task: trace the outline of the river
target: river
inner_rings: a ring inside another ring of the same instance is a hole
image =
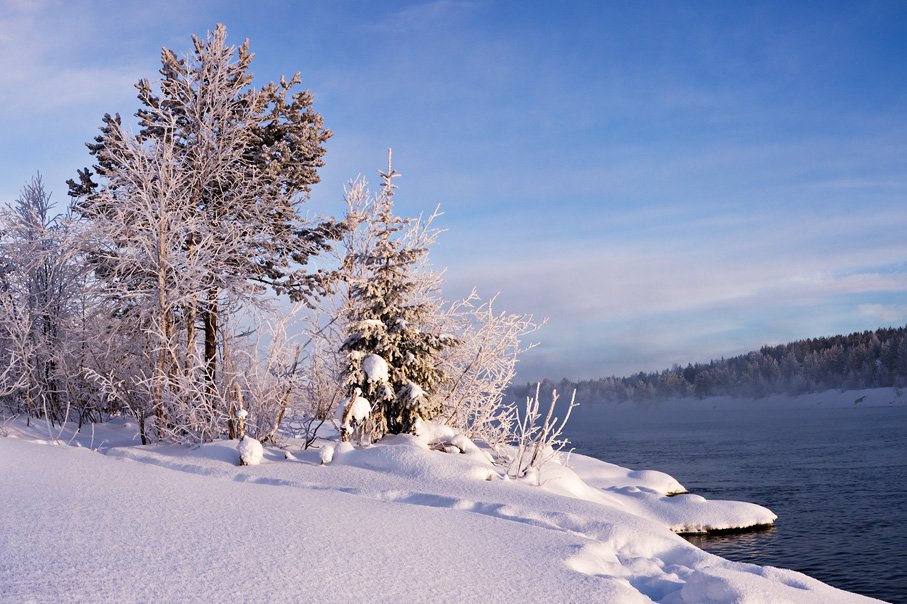
[[[690,491],[708,498],[750,501],[768,507],[779,516],[774,529],[740,534],[690,537],[697,546],[728,559],[797,570],[842,589],[898,603],[907,603],[907,565],[903,564],[907,546],[907,406],[878,406],[765,408],[755,401],[693,406],[669,402],[643,408],[628,404],[591,403],[576,408],[565,433],[575,451],[634,469],[656,469],[675,476]]]

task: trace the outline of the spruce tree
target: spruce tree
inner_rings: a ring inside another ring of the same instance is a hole
[[[375,214],[368,222],[371,245],[351,260],[362,268],[355,277],[348,275],[351,299],[347,314],[348,336],[341,349],[347,354],[343,385],[351,395],[358,386],[372,407],[372,417],[377,435],[388,433],[412,433],[417,419],[432,420],[443,411],[441,402],[433,396],[444,376],[438,366],[438,354],[455,342],[454,338],[431,331],[433,306],[426,299],[425,282],[414,269],[427,253],[427,249],[409,244],[404,232],[413,221],[393,215],[394,178],[401,176],[392,168],[390,151],[387,172],[381,173],[383,187],[374,204]]]

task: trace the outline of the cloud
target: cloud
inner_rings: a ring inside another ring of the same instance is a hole
[[[822,299],[871,292],[907,292],[907,271],[885,268],[890,262],[907,262],[907,243],[874,246],[857,237],[856,247],[840,246],[833,250],[770,247],[760,239],[776,235],[752,232],[750,241],[734,242],[730,236],[699,242],[680,239],[616,245],[588,243],[582,247],[563,245],[551,250],[551,244],[533,240],[536,247],[487,263],[466,263],[449,267],[448,278],[461,289],[470,280],[484,289],[497,286],[507,297],[552,317],[629,318],[667,312],[743,307],[757,308],[778,304],[809,304]]]
[[[81,59],[96,26],[88,15],[71,10],[57,2],[26,2],[21,0],[6,7],[0,18],[0,31],[5,32],[0,39],[0,104],[3,108],[3,120],[10,119],[12,115],[39,115],[53,109],[59,109],[133,95],[132,85],[141,71],[120,56],[113,56],[104,61]],[[66,27],[60,26],[61,17],[65,14]],[[85,67],[90,62],[92,67]]]
[[[765,344],[877,327],[882,307],[873,304],[907,291],[907,243],[899,236],[907,226],[905,211],[823,214],[821,208],[801,216],[762,210],[743,217],[734,211],[692,217],[668,216],[656,226],[644,225],[648,213],[631,209],[619,220],[621,233],[594,235],[596,228],[584,229],[584,224],[597,220],[593,214],[558,222],[584,235],[551,234],[506,217],[498,219],[509,227],[508,239],[469,234],[469,230],[450,233],[450,238],[466,236],[466,245],[482,252],[459,257],[460,249],[443,257],[448,263],[445,291],[450,296],[476,285],[485,294],[501,291],[500,307],[515,312],[528,312],[551,319],[539,337],[543,344],[521,366],[520,377],[590,377],[647,370],[745,352]],[[881,321],[888,325],[896,317],[889,312]]]
[[[371,26],[373,29],[391,33],[398,33],[423,31],[438,24],[447,23],[452,19],[477,6],[475,2],[460,0],[434,0],[430,2],[417,3],[391,14]]]
[[[7,111],[40,113],[67,108],[72,109],[74,105],[92,105],[113,99],[126,99],[134,96],[134,84],[139,78],[137,68],[130,66],[115,66],[107,68],[86,68],[61,66],[53,67],[34,64],[18,71],[6,71],[0,75],[0,103]],[[33,73],[40,73],[41,77],[33,77]]]
[[[907,305],[866,304],[857,306],[860,312],[884,325],[898,325],[907,322]]]

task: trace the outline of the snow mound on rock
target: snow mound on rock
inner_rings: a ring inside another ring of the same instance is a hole
[[[243,436],[240,440],[238,447],[241,465],[246,465],[251,466],[260,464],[264,455],[264,450],[262,444],[257,440],[248,436]]]

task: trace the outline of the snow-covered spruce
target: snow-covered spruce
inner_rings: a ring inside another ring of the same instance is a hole
[[[364,246],[354,254],[344,274],[350,293],[346,313],[347,337],[341,348],[347,356],[343,373],[344,387],[351,393],[357,386],[371,402],[374,431],[378,434],[412,433],[417,419],[430,420],[440,416],[443,404],[432,396],[444,377],[437,361],[439,354],[457,340],[438,330],[435,308],[429,301],[433,281],[420,279],[420,273],[432,236],[424,236],[424,231],[409,228],[415,221],[393,215],[394,178],[400,175],[392,169],[390,152],[387,171],[383,175],[382,191],[364,207],[372,213],[357,223],[364,226]],[[414,398],[409,396],[408,384],[417,384],[426,395]]]

